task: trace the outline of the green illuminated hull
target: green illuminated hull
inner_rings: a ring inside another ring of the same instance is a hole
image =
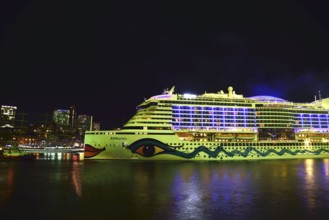
[[[290,141],[282,141],[278,142],[274,141],[260,142],[232,142],[228,143],[208,142],[196,142],[182,141],[175,135],[134,135],[106,134],[99,131],[97,134],[90,133],[85,135],[85,159],[109,159],[138,160],[204,160],[208,161],[235,160],[285,159],[304,158],[318,158],[329,157],[329,143],[313,143],[305,144],[304,142]]]

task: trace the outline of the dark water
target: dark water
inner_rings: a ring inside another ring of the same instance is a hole
[[[90,220],[107,219],[266,219],[329,219],[329,159],[274,160],[270,161],[195,162],[158,161],[154,162],[128,161],[84,161],[64,159],[60,157],[33,161],[0,161],[0,219],[5,220],[26,218],[31,219],[86,219]]]

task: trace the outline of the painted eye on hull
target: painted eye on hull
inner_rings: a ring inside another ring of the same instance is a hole
[[[153,145],[144,145],[142,146],[141,146],[134,150],[134,152],[140,154],[141,156],[150,157],[158,154],[165,151],[161,148],[157,146]]]
[[[154,139],[141,139],[137,141],[136,141],[126,148],[130,149],[132,153],[136,153],[144,157],[150,157],[161,154],[172,154],[177,150],[173,149],[176,147],[174,146],[170,146],[164,143]]]

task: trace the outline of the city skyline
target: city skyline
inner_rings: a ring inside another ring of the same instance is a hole
[[[42,112],[44,113],[36,112],[28,112],[21,110],[15,106],[4,105],[0,105],[1,109],[1,113],[0,116],[5,116],[0,118],[0,127],[5,128],[19,128],[23,126],[25,127],[32,126],[48,126],[54,123],[59,126],[68,127],[76,127],[83,122],[84,129],[89,130],[90,125],[87,124],[93,123],[93,127],[97,128],[98,131],[100,126],[99,122],[93,122],[93,115],[87,115],[76,111],[76,110],[72,105],[68,108],[64,109],[54,109],[50,112]],[[88,125],[88,128],[84,127]]]
[[[79,114],[73,106],[68,109],[54,109],[51,113],[39,114],[34,113],[30,114],[25,112],[19,112],[16,106],[1,105],[0,112],[0,148],[4,146],[20,146],[37,147],[52,146],[50,147],[59,146],[67,146],[80,145],[84,138],[85,131],[92,130],[100,130],[100,125],[98,122],[94,122],[92,115],[87,115]]]
[[[94,116],[105,130],[120,127],[132,117],[138,105],[151,96],[161,94],[164,89],[174,86],[177,93],[190,93],[199,94],[224,90],[229,86],[233,86],[236,92],[247,97],[258,95],[270,95],[297,102],[312,102],[320,93],[323,98],[328,97],[329,27],[325,4],[318,1],[278,1],[271,3],[260,1],[240,1],[224,3],[158,3],[143,1],[136,3],[113,3],[109,2],[97,3],[67,0],[52,3],[43,1],[25,2],[11,2],[1,10],[1,24],[4,28],[0,32],[0,71],[3,77],[1,89],[0,104],[15,106],[27,112],[45,112],[74,105],[81,113]]]

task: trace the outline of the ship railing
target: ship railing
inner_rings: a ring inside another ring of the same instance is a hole
[[[230,132],[237,133],[242,132],[253,133],[257,133],[257,129],[253,128],[188,128],[186,129],[181,129],[179,130],[192,131],[200,131],[204,132],[208,131],[223,132]]]

